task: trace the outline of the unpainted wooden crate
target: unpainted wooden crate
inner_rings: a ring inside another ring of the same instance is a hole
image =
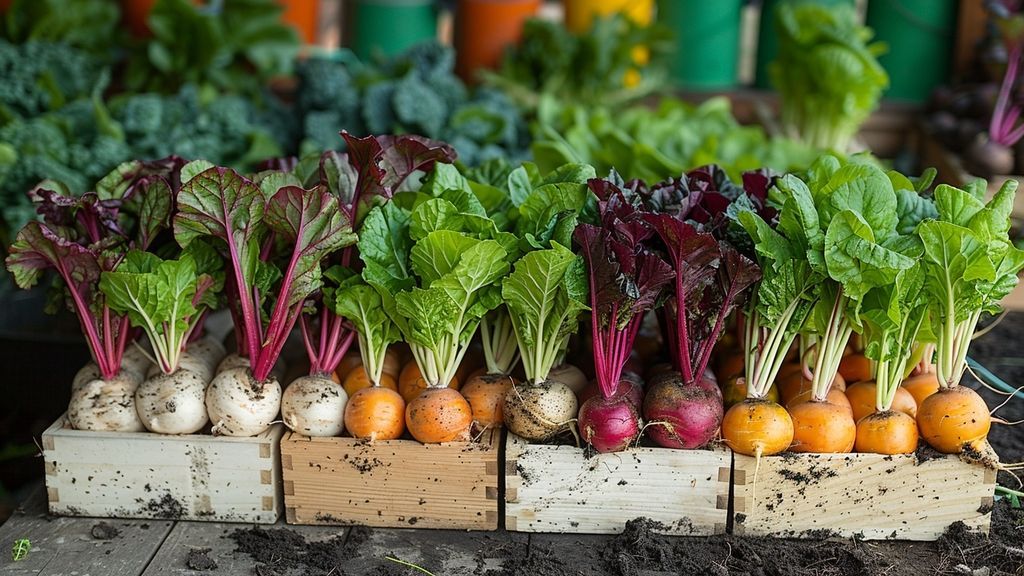
[[[403,439],[372,442],[345,437],[312,438],[294,433],[286,433],[281,443],[286,521],[291,524],[361,525],[378,527],[435,528],[442,529],[497,530],[499,517],[499,473],[502,468],[500,454],[502,431],[489,431],[480,441],[428,444]]]
[[[59,515],[126,518],[198,520],[223,522],[274,523],[279,519],[282,501],[278,445],[284,427],[278,423],[259,436],[245,438],[205,435],[166,435],[144,432],[134,433],[85,431],[72,429],[63,415],[42,434],[46,484],[50,513]]]
[[[939,455],[929,451],[934,456],[861,454],[787,454],[761,458],[759,467],[755,458],[735,454],[733,532],[737,535],[820,538],[827,534],[869,540],[891,539],[934,541],[954,522],[963,521],[970,529],[988,533],[997,472],[981,465],[964,462],[956,456]]]
[[[728,450],[681,450],[641,447],[605,454],[589,454],[575,446],[531,444],[509,433],[506,445],[506,527],[509,531],[606,534],[622,532],[627,522],[640,517],[651,519],[659,525],[658,531],[666,534],[689,535],[723,534],[726,530],[732,457]]]

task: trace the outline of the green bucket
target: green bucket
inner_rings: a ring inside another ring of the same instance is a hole
[[[350,49],[363,60],[377,55],[393,56],[422,41],[437,38],[437,24],[438,16],[435,0],[356,0],[353,6],[349,26]]]
[[[731,88],[737,83],[740,42],[741,11],[745,0],[661,0],[658,5],[658,22],[672,31],[675,37],[675,51],[671,58],[670,71],[672,78],[680,87],[701,90],[713,90]]]
[[[934,88],[948,81],[955,32],[957,8],[957,0],[871,0],[868,6],[867,25],[875,31],[875,40],[888,44],[888,52],[878,59],[890,76],[890,86],[883,96],[890,98],[913,102],[922,102],[926,100]]]
[[[760,16],[756,54],[754,86],[761,89],[773,89],[769,69],[771,62],[775,60],[778,52],[778,38],[775,23],[777,8],[784,3],[814,3],[827,6],[847,5],[851,7],[855,6],[855,0],[764,0]]]

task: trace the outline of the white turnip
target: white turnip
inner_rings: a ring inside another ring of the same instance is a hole
[[[503,410],[505,425],[512,432],[528,440],[538,441],[547,439],[567,429],[576,416],[578,409],[578,402],[576,396],[569,387],[562,383],[549,380],[536,385],[526,384],[515,385],[506,395]]]
[[[201,430],[208,421],[205,399],[207,382],[202,375],[180,367],[172,374],[159,374],[143,382],[137,389],[134,396],[137,412],[148,431],[165,434],[190,434]]]
[[[144,426],[136,410],[134,393],[140,383],[137,375],[128,371],[123,371],[109,379],[96,378],[82,382],[73,388],[67,414],[69,422],[73,428],[82,430],[135,432],[144,430]]]
[[[255,436],[265,431],[278,415],[282,394],[279,382],[272,376],[262,382],[256,381],[247,368],[235,368],[220,373],[212,381],[206,392],[206,406],[210,420],[213,424],[213,433],[231,436]]]
[[[548,374],[548,380],[562,383],[569,387],[574,393],[578,394],[584,390],[588,385],[588,381],[581,369],[571,364],[563,363],[552,368]]]
[[[207,357],[198,355],[189,350],[179,354],[178,361],[178,370],[187,370],[197,375],[206,383],[210,383],[215,375],[215,362],[210,362]],[[152,379],[163,373],[159,365],[151,365],[146,375],[147,379]]]
[[[281,410],[283,421],[288,428],[298,433],[308,436],[326,437],[340,435],[344,429],[344,413],[348,397],[343,387],[328,376],[323,374],[301,376],[295,380],[285,389],[281,402]]]
[[[642,423],[640,419],[637,406],[627,394],[617,394],[610,397],[599,395],[593,396],[582,405],[579,412],[579,426],[582,438],[597,451],[602,453],[619,451],[629,448],[637,439],[642,429]]]
[[[251,363],[249,359],[236,353],[231,353],[224,357],[217,365],[215,372],[217,374],[236,368],[247,368],[251,367]],[[277,360],[270,373],[279,381],[283,378],[286,372],[286,364],[282,358]]]

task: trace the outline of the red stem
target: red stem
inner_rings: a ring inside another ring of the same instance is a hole
[[[1012,146],[1016,141],[1009,141],[1005,121],[1011,90],[1014,86],[1021,57],[1021,44],[1013,46],[1008,56],[1007,69],[1002,82],[997,100],[990,123],[989,134],[992,141],[1005,146]]]

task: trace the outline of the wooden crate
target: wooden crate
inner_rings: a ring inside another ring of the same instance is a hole
[[[451,443],[427,445],[411,440],[397,440],[369,442],[346,437],[312,438],[288,432],[281,441],[286,520],[292,524],[363,525],[377,527],[402,527],[480,530],[498,529],[501,430],[489,433],[479,442]]]
[[[873,454],[790,454],[762,458],[755,477],[756,459],[736,454],[734,475],[734,533],[749,536],[809,537],[820,538],[825,534],[867,539],[936,540],[953,522],[962,521],[973,530],[988,532],[996,472],[979,465],[965,463],[955,456],[938,456],[919,460],[917,455],[888,456]]]
[[[509,531],[580,533],[619,533],[629,520],[644,516],[661,524],[661,533],[687,535],[722,534],[726,529],[732,455],[726,450],[680,450],[640,447],[621,452],[588,456],[577,447],[530,444],[510,433],[506,445],[506,527]]]
[[[258,437],[244,438],[204,435],[164,435],[145,432],[139,433],[96,432],[71,429],[63,415],[42,436],[46,483],[50,513],[58,515],[133,518],[199,520],[227,522],[274,523],[280,517],[281,497],[278,444],[284,428],[279,423]]]

